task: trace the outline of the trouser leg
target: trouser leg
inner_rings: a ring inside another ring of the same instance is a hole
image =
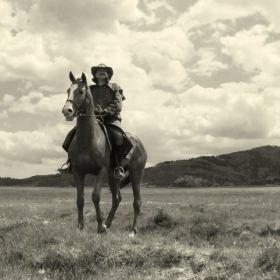
[[[118,145],[116,148],[115,155],[116,153],[116,165],[117,167],[121,166],[122,160],[123,160],[124,150],[124,146],[122,145]]]
[[[114,177],[118,179],[124,178],[125,177],[124,172],[124,170],[121,165],[123,159],[124,151],[124,146],[122,145],[118,145],[116,148],[115,152],[116,166],[114,173]]]
[[[116,169],[115,167],[114,177],[120,179],[124,177],[125,177],[123,167],[122,169],[121,164],[123,159],[124,153],[123,136],[120,132],[115,130],[114,133],[115,144],[116,146],[115,151]]]
[[[76,133],[76,127],[74,127],[67,135],[62,145],[63,149],[67,152],[68,152],[71,143]],[[68,158],[66,163],[62,165],[63,166],[59,169],[56,170],[60,172],[60,173],[67,174],[72,173],[72,167],[71,160]],[[63,169],[62,167],[65,165],[67,165],[67,167]]]
[[[70,145],[76,133],[76,127],[74,127],[67,135],[62,145],[63,149],[67,152],[68,152]]]

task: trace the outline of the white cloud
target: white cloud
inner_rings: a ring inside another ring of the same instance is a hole
[[[235,36],[228,36],[221,38],[221,42],[223,45],[222,53],[229,55],[232,57],[234,64],[235,62],[238,66],[242,66],[246,71],[253,71],[261,67],[263,56],[262,58],[263,47],[268,36],[267,31],[267,27],[258,25],[252,29],[248,31],[242,31],[235,34]]]
[[[170,114],[169,122],[173,124],[170,135],[172,139],[172,130],[177,129],[181,131],[180,137],[184,137],[184,129],[188,131],[192,131],[192,135],[210,135],[213,137],[224,137],[234,139],[255,139],[268,138],[270,131],[272,131],[277,123],[277,110],[279,103],[274,100],[274,104],[270,104],[270,106],[264,106],[268,101],[268,96],[265,92],[259,93],[257,88],[249,84],[225,84],[219,89],[203,88],[196,86],[177,96],[170,101],[175,117]],[[180,120],[176,126],[174,118]],[[164,125],[167,129],[168,124]]]
[[[5,110],[1,113],[0,114],[0,119],[3,118],[1,119],[5,118],[8,118],[8,115],[6,110]]]
[[[29,81],[25,83],[24,88],[26,90],[30,90],[28,89],[32,88],[32,83]]]
[[[5,94],[3,98],[3,102],[2,103],[6,106],[12,105],[15,99],[15,97],[9,94]]]
[[[170,60],[169,56],[164,55],[164,56],[158,53],[150,53],[146,56],[150,63],[151,71],[149,77],[152,81],[155,86],[165,87],[169,87],[173,88],[178,91],[183,89],[189,84],[190,78],[189,78],[186,70],[178,60]]]
[[[261,14],[270,22],[271,26],[270,25],[271,30],[278,32],[280,31],[280,23],[279,14],[280,4],[278,1],[270,0],[265,1],[259,0],[250,0],[246,1],[238,0],[227,0],[227,4],[229,8],[233,8],[234,7],[238,9],[243,9],[243,11],[247,11],[251,13],[255,13],[257,12]],[[216,0],[217,4],[220,1]]]
[[[190,7],[189,11],[182,14],[177,21],[177,25],[185,29],[186,31],[192,28],[202,26],[200,25],[210,24],[218,20],[228,20],[226,19],[234,20],[239,17],[246,16],[255,12],[255,11],[249,10],[239,6],[234,5],[228,5],[228,3],[224,1],[208,0],[200,0],[194,5]]]
[[[138,21],[142,19],[147,19],[147,16],[142,13],[137,7],[137,0],[110,0],[105,2],[100,0],[93,1],[87,0],[78,1],[70,0],[66,3],[53,0],[45,1],[41,0],[36,2],[36,4],[32,6],[30,15],[31,17],[30,31],[35,32],[43,32],[49,30],[55,33],[62,32],[69,36],[73,36],[81,38],[97,32],[106,32],[104,33],[118,32],[119,21]],[[48,25],[44,24],[48,21]]]
[[[59,163],[59,159],[62,163],[64,159],[65,158],[55,159],[43,158],[41,163],[28,163],[7,158],[4,158],[0,157],[0,163],[1,167],[0,172],[0,177],[23,178],[27,178],[36,175],[45,175],[57,173],[57,169],[60,168]]]
[[[145,58],[146,54],[156,52],[162,55],[168,55],[172,60],[176,60],[180,59],[184,63],[192,59],[194,52],[193,45],[187,36],[182,28],[176,26],[168,27],[160,31],[156,32],[143,32],[132,35],[132,39],[130,44],[132,45],[133,51],[138,56]],[[148,59],[145,63],[149,64]]]
[[[0,0],[2,14],[0,28],[1,37],[0,48],[0,83],[4,95],[0,97],[2,128],[0,150],[2,164],[6,160],[11,167],[18,169],[21,163],[23,172],[32,175],[32,165],[35,173],[54,170],[55,165],[60,165],[66,154],[61,147],[64,138],[74,123],[66,123],[60,112],[66,98],[66,90],[70,83],[68,76],[70,70],[78,77],[84,71],[90,81],[90,67],[102,62],[114,68],[113,82],[118,83],[124,90],[125,100],[122,113],[124,130],[137,134],[143,141],[147,148],[149,156],[149,165],[166,160],[229,152],[277,142],[280,135],[278,116],[279,100],[279,54],[280,46],[277,36],[271,41],[271,34],[279,29],[278,4],[270,0],[266,2],[260,0],[234,1],[199,0],[193,5],[179,4],[167,4],[164,0],[148,1],[126,0],[92,1],[88,0],[63,2],[52,0]],[[260,12],[266,25],[256,25],[250,17]],[[237,30],[238,20],[242,18],[250,24],[243,30]],[[10,174],[6,167],[0,175]],[[185,6],[187,10],[178,10],[179,5]],[[226,81],[235,81],[225,83],[222,77],[226,77]],[[19,123],[20,116],[25,117]]]
[[[210,77],[213,73],[220,70],[224,70],[229,68],[228,65],[217,60],[216,59],[217,55],[215,53],[214,49],[210,48],[202,48],[198,50],[198,54],[200,58],[196,63],[192,69],[190,69],[191,72],[201,76],[206,76]]]
[[[1,157],[11,160],[19,161],[24,163],[35,164],[39,164],[43,162],[43,159],[51,159],[60,158],[64,156],[66,159],[66,154],[61,146],[64,139],[68,130],[67,126],[60,124],[53,126],[47,125],[35,131],[18,131],[13,133],[11,132],[0,131],[0,136],[1,140],[0,145],[0,151]]]
[[[260,87],[263,88],[275,86],[279,86],[280,84],[279,80],[280,68],[280,42],[278,41],[270,43],[266,43],[266,39],[268,38],[268,30],[265,26],[255,25],[251,30],[243,31],[236,33],[235,36],[227,36],[220,39],[223,46],[222,52],[230,56],[235,64],[241,67],[246,71],[250,72],[254,72],[257,74],[251,80]]]
[[[147,18],[137,7],[137,0],[129,1],[122,0],[118,2],[111,0],[110,3],[102,1],[71,1],[66,4],[51,0],[52,1],[38,1],[29,3],[29,12],[20,10],[21,4],[16,1],[12,4],[16,5],[15,14],[11,16],[13,11],[12,6],[4,2],[7,13],[6,20],[3,19],[5,25],[9,25],[4,30],[0,44],[0,80],[4,81],[18,79],[25,79],[31,82],[34,86],[46,87],[50,87],[52,82],[52,91],[63,85],[63,73],[68,74],[70,70],[76,72],[89,71],[91,66],[105,60],[120,63],[120,60],[126,52],[126,48],[122,49],[122,47],[125,43],[121,37],[125,35],[126,27],[119,24],[119,20],[124,21],[136,21]],[[15,36],[9,31],[13,29],[18,32]],[[25,23],[18,19],[23,18],[22,14],[24,14]],[[108,33],[105,37],[103,32]],[[116,36],[118,33],[120,37]]]
[[[176,12],[172,6],[168,4],[165,0],[160,0],[156,1],[146,1],[145,4],[146,2],[146,7],[147,7],[149,11],[153,11],[157,9],[162,7],[166,8],[166,9],[174,14],[176,14]]]
[[[17,100],[15,100],[15,97],[8,94],[4,95],[3,102],[8,108],[9,106],[8,111],[13,112],[23,112],[33,114],[38,114],[47,115],[51,113],[57,114],[61,113],[61,109],[66,99],[66,94],[53,95],[46,97],[40,92],[31,91],[28,94],[21,97]]]

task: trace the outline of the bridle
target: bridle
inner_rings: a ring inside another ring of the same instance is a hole
[[[85,85],[86,93],[85,92],[85,97],[81,105],[79,106],[71,99],[68,98],[66,101],[67,103],[68,101],[73,104],[76,109],[75,113],[75,117],[79,118],[84,117],[101,117],[105,116],[101,114],[96,115],[96,114],[91,115],[83,113],[84,112],[85,112],[86,107],[89,102],[88,94],[89,95],[90,93],[91,95],[90,90],[86,83]]]
[[[88,97],[89,91],[89,89],[87,85],[85,83],[86,94],[85,92],[85,97],[81,105],[80,106],[74,102],[74,100],[69,98],[69,94],[66,102],[72,103],[75,108],[75,117],[79,118],[82,117],[92,117],[96,115],[90,115],[82,113],[85,112],[86,106],[89,101]]]

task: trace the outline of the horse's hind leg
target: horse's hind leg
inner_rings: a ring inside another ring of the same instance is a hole
[[[140,189],[141,181],[143,173],[143,169],[142,171],[135,170],[131,170],[129,171],[131,183],[133,191],[134,199],[133,205],[134,211],[134,219],[132,228],[131,232],[129,236],[132,237],[137,233],[137,229],[138,217],[140,213],[140,209],[142,202],[141,204]]]
[[[121,199],[120,188],[120,181],[115,179],[114,176],[113,169],[109,171],[108,177],[109,185],[112,195],[112,206],[109,214],[106,220],[105,225],[108,227],[106,228],[110,228],[111,225],[116,211],[122,198]]]

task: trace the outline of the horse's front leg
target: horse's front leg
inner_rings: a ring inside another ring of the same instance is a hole
[[[106,225],[103,224],[103,216],[102,212],[100,208],[100,195],[102,187],[101,182],[102,184],[102,180],[101,180],[103,176],[102,175],[104,171],[104,169],[100,171],[99,175],[97,175],[93,192],[92,193],[92,200],[94,204],[96,212],[96,216],[98,224],[98,227],[97,232],[99,233],[103,233],[107,231],[107,229]]]
[[[78,227],[81,231],[84,227],[83,209],[84,207],[84,181],[85,175],[79,173],[73,169],[73,174],[77,191],[77,202],[76,200],[78,211]]]
[[[114,178],[114,173],[112,169],[112,172],[109,172],[108,177],[109,185],[112,195],[112,206],[109,214],[106,220],[105,225],[108,227],[106,228],[110,228],[111,225],[116,211],[122,199],[121,197],[120,190],[120,180]]]

